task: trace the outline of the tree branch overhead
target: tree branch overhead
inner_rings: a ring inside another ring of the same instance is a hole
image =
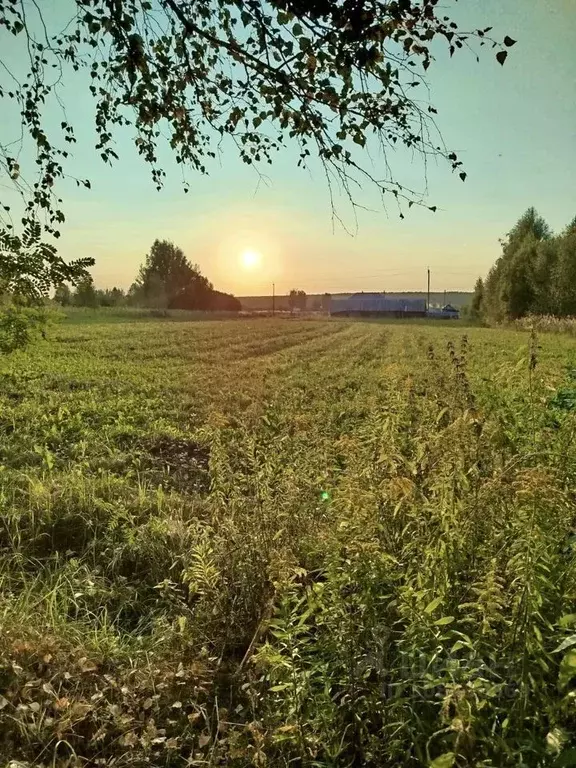
[[[152,180],[161,189],[166,172],[158,158],[158,148],[165,134],[179,164],[205,174],[223,138],[230,136],[242,161],[251,165],[271,164],[276,153],[293,140],[299,148],[299,164],[305,165],[313,155],[327,168],[327,178],[341,185],[354,205],[354,182],[372,183],[381,194],[409,204],[429,205],[423,196],[409,189],[391,173],[386,154],[398,146],[442,159],[465,179],[458,156],[444,147],[434,122],[435,106],[411,96],[434,60],[430,49],[435,40],[447,45],[450,55],[473,43],[495,47],[499,62],[514,41],[507,36],[501,45],[488,38],[490,27],[463,33],[436,0],[174,0],[70,0],[70,18],[62,30],[55,30],[42,5],[34,0],[1,0],[0,5],[0,40],[14,37],[9,50],[22,49],[28,60],[28,73],[18,88],[11,76],[10,62],[0,53],[0,104],[22,121],[24,146],[37,152],[35,179],[23,181],[17,149],[0,135],[0,175],[22,199],[22,226],[40,219],[47,234],[57,237],[65,216],[56,188],[69,171],[75,139],[74,118],[62,120],[59,132],[44,123],[45,105],[60,98],[60,85],[70,70],[85,71],[93,101],[97,140],[95,148],[105,163],[118,159],[113,143],[119,126],[130,126],[138,152],[151,168]],[[362,151],[373,139],[382,150],[381,169],[372,170]],[[0,200],[5,232],[13,232],[8,202]],[[77,184],[89,187],[89,180],[78,177]]]

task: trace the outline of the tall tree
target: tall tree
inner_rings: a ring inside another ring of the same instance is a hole
[[[482,305],[482,318],[489,320],[499,322],[504,318],[505,313],[504,302],[501,293],[502,274],[503,268],[501,256],[489,271],[484,283],[484,289]]]
[[[481,317],[483,309],[484,283],[481,277],[478,277],[475,286],[470,308],[472,317],[475,319],[479,319]]]
[[[534,309],[536,295],[534,287],[533,268],[537,245],[537,241],[532,235],[527,235],[521,242],[518,248],[508,254],[503,275],[503,283],[501,287],[501,296],[505,304],[506,314],[512,320],[523,316]]]
[[[532,206],[522,216],[502,241],[502,255],[491,270],[484,284],[484,313],[491,319],[500,321],[506,317],[515,318],[532,311],[537,311],[539,305],[548,306],[550,302],[550,275],[546,273],[547,262],[553,257],[552,251],[540,249],[540,244],[548,240],[552,234],[546,222]]]
[[[101,289],[97,291],[98,301],[99,305],[105,307],[112,307],[121,305],[125,301],[126,295],[122,289],[115,287],[111,289]]]
[[[136,289],[140,295],[140,302],[146,305],[161,308],[166,308],[172,305],[180,293],[189,289],[192,283],[199,290],[209,291],[212,286],[189,261],[182,250],[169,241],[162,241],[156,240],[139,271],[135,284]]]
[[[92,277],[89,275],[77,282],[76,289],[72,297],[72,303],[77,306],[95,308],[98,306],[98,298]]]
[[[178,163],[206,173],[208,160],[217,156],[223,136],[246,163],[268,163],[290,138],[299,146],[300,166],[315,154],[326,167],[328,179],[337,180],[351,196],[355,181],[371,181],[383,195],[421,205],[427,202],[390,173],[386,154],[397,145],[441,158],[465,180],[466,175],[456,154],[445,148],[434,125],[434,106],[411,94],[435,60],[430,51],[443,43],[451,54],[474,45],[492,44],[502,65],[514,40],[507,36],[500,45],[489,39],[490,27],[463,32],[436,0],[242,0],[70,0],[60,8],[71,13],[65,20],[37,0],[10,0],[0,3],[0,91],[4,129],[22,123],[22,141],[14,134],[0,136],[0,167],[2,190],[9,183],[21,198],[15,218],[36,222],[43,213],[47,232],[56,235],[65,218],[57,189],[60,181],[71,172],[70,148],[76,143],[73,94],[85,72],[86,87],[95,102],[96,149],[105,163],[116,161],[116,130],[130,127],[139,154],[150,165],[154,183],[160,188],[166,175],[160,159],[160,143],[166,137]],[[372,136],[385,153],[376,172],[359,152]],[[22,142],[35,162],[20,163]],[[0,200],[0,214],[9,213],[12,198]],[[24,62],[24,73],[10,68],[13,61]],[[90,187],[89,179],[77,178],[77,184]],[[5,232],[11,232],[12,220],[5,218]],[[52,279],[47,258],[44,279]],[[61,109],[61,122],[52,118]]]
[[[555,291],[557,299],[556,312],[561,315],[576,316],[576,226],[569,226],[565,231],[564,235],[557,239],[557,261],[554,275]]]
[[[557,299],[555,279],[557,271],[558,243],[556,238],[550,237],[537,243],[535,256],[533,252],[532,278],[533,282],[534,300],[531,312],[538,314],[554,314],[557,309]]]
[[[305,291],[293,289],[289,291],[288,303],[291,311],[295,310],[293,309],[305,310],[307,306],[307,295]]]
[[[54,295],[54,300],[62,306],[67,306],[71,304],[72,300],[72,293],[70,287],[65,283],[60,283],[56,288]]]
[[[151,307],[176,309],[240,311],[241,305],[235,297],[214,290],[212,283],[201,273],[199,267],[188,260],[183,251],[171,242],[156,240],[139,271],[137,278],[130,292],[130,298],[133,303]]]
[[[511,257],[514,252],[520,248],[525,238],[529,236],[533,236],[535,240],[543,240],[551,237],[552,233],[547,223],[534,207],[529,207],[510,231],[503,243],[503,253],[504,257]]]

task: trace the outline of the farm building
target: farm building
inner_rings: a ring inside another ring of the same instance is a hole
[[[388,297],[383,293],[357,293],[345,298],[332,299],[330,306],[330,314],[338,316],[382,316],[402,318],[417,317],[426,317],[426,303],[424,299],[403,299]]]
[[[459,319],[459,310],[448,304],[441,308],[430,307],[427,313],[427,316],[434,319]]]

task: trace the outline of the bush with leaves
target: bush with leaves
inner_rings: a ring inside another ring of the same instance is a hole
[[[54,247],[41,241],[42,232],[40,224],[32,219],[27,222],[22,239],[0,227],[0,288],[5,299],[0,309],[0,352],[5,354],[27,345],[38,329],[43,331],[47,315],[42,305],[51,287],[61,285],[65,280],[74,281],[86,275],[87,268],[93,263],[93,259],[85,258],[67,264],[58,255]]]
[[[40,301],[46,297],[50,288],[58,286],[66,281],[74,282],[86,275],[86,269],[94,264],[93,258],[81,258],[67,264],[58,254],[55,247],[42,241],[42,227],[36,219],[31,218],[26,224],[22,238],[12,234],[6,229],[0,228],[0,285],[5,293],[30,301]]]
[[[34,307],[30,308],[14,305],[0,306],[0,354],[8,354],[29,344],[33,338],[45,333],[45,329],[48,318],[47,311],[41,307]]]

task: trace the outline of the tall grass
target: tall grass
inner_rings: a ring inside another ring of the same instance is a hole
[[[522,330],[528,330],[533,329],[539,332],[568,334],[572,335],[576,335],[576,318],[572,317],[559,317],[551,315],[529,315],[515,321],[515,326]]]

